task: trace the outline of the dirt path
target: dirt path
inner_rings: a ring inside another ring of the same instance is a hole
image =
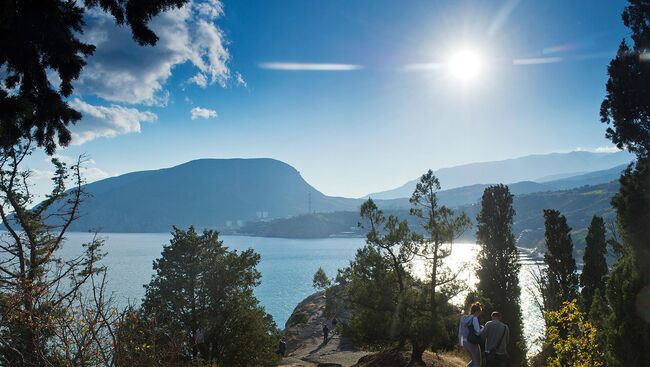
[[[308,367],[327,364],[339,365],[345,367],[349,367],[355,364],[362,357],[369,353],[361,351],[355,349],[350,339],[341,336],[336,330],[330,333],[330,338],[324,343],[322,329],[325,323],[332,329],[331,320],[326,319],[323,314],[325,306],[324,295],[320,292],[309,297],[294,309],[294,314],[301,313],[306,321],[286,328],[285,333],[287,340],[287,357],[283,359],[281,366],[290,367],[296,367],[301,366]]]

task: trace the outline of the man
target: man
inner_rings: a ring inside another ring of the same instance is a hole
[[[323,327],[323,334],[324,338],[323,343],[327,343],[328,339],[329,329],[326,323]]]
[[[481,331],[480,336],[485,345],[486,367],[507,367],[507,347],[509,340],[509,327],[501,321],[501,313],[496,311],[491,314],[492,320],[487,322]]]

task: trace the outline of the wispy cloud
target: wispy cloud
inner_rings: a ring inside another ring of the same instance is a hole
[[[542,57],[540,58],[526,58],[514,59],[513,61],[513,65],[536,65],[545,64],[558,63],[564,60],[560,57]]]
[[[612,153],[621,151],[620,149],[615,146],[611,145],[612,146],[603,146],[593,149],[594,152],[605,153]]]
[[[353,64],[327,63],[307,63],[285,62],[266,62],[258,64],[260,68],[270,70],[297,71],[351,71],[363,69],[363,65]]]
[[[216,110],[208,109],[206,108],[196,107],[191,109],[190,114],[191,112],[191,119],[194,120],[201,118],[205,119],[212,118],[216,118],[218,115]]]
[[[72,128],[72,145],[79,145],[99,137],[113,137],[124,134],[141,132],[141,122],[151,122],[157,120],[157,115],[148,111],[141,111],[137,109],[124,107],[116,105],[106,106],[100,106],[92,105],[83,101],[78,98],[74,98],[70,103],[71,107],[77,110],[83,114],[82,122]]]

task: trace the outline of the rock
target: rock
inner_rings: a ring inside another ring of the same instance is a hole
[[[317,367],[344,367],[341,364],[335,363],[318,363]]]

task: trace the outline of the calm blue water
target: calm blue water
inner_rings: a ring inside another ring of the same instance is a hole
[[[330,277],[334,277],[338,269],[346,266],[354,256],[357,249],[364,245],[365,239],[359,238],[289,239],[237,236],[220,236],[226,246],[232,249],[241,250],[252,248],[262,256],[258,269],[262,275],[261,285],[255,289],[255,294],[268,313],[272,315],[278,326],[282,328],[296,305],[315,290],[311,287],[313,275],[320,265]],[[143,285],[149,282],[153,274],[152,263],[161,253],[164,244],[168,244],[171,237],[169,233],[147,233],[143,234],[131,233],[112,233],[101,235],[107,240],[104,249],[108,254],[102,262],[108,267],[109,290],[120,305],[139,303],[144,294]],[[533,275],[538,269],[534,263],[524,261],[520,275],[520,283],[522,287],[522,308],[524,319],[524,333],[530,347],[534,347],[543,330],[543,320],[537,308],[533,288]],[[460,243],[454,245],[453,255],[447,260],[447,265],[453,269],[458,269],[473,262],[478,246],[471,243]],[[82,244],[91,240],[93,235],[87,233],[69,233],[61,254],[64,258],[76,257],[82,250]],[[472,267],[467,267],[461,278],[471,287],[476,281]],[[423,272],[424,268],[416,263],[413,270],[417,274]],[[456,302],[462,302],[464,296],[460,296]]]
[[[258,269],[262,275],[261,285],[255,289],[255,294],[281,329],[296,305],[307,296],[313,293],[312,277],[320,265],[330,277],[335,277],[337,269],[347,265],[354,256],[357,249],[363,246],[364,238],[287,239],[235,236],[220,236],[229,249],[243,250],[252,248],[262,256]],[[109,289],[120,304],[126,305],[128,301],[139,303],[144,294],[143,285],[149,282],[153,274],[152,264],[155,259],[160,257],[163,245],[168,244],[171,237],[169,233],[124,234],[120,233],[102,234],[106,241],[104,249],[108,254],[103,262],[108,268]],[[88,233],[69,233],[61,255],[65,258],[80,254],[82,244],[91,241],[92,235]]]

